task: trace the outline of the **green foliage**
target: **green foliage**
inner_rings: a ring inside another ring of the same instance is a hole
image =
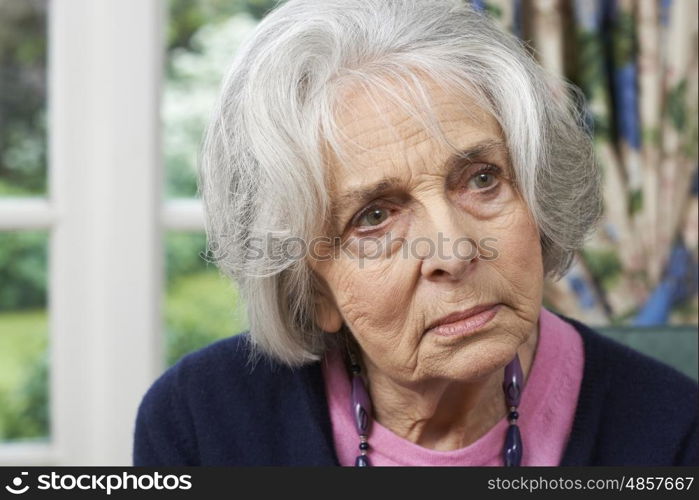
[[[642,130],[642,143],[645,145],[649,145],[657,148],[661,147],[662,142],[660,129],[657,127],[644,127]]]
[[[200,253],[205,251],[205,247],[206,239],[204,234],[199,232],[176,232],[172,231],[167,233],[165,237],[166,265],[166,276],[168,289],[176,281],[182,277],[200,272],[206,269],[207,262],[201,258]]]
[[[629,214],[633,215],[642,210],[643,204],[643,195],[642,190],[638,189],[631,192],[628,202],[629,206],[628,207]]]
[[[9,394],[0,393],[0,419],[0,440],[12,440],[45,439],[49,434],[48,364],[47,356],[43,355],[36,360],[27,368],[26,376],[19,387],[13,392]]]
[[[47,236],[46,232],[24,231],[1,232],[0,235],[0,291],[0,311],[17,310],[29,308],[44,307],[46,303],[47,261]]]
[[[576,34],[576,42],[575,63],[569,63],[571,73],[570,80],[582,89],[587,101],[591,102],[597,99],[605,99],[606,90],[604,84],[606,78],[605,73],[604,61],[605,55],[603,43],[596,33],[580,29]],[[611,126],[609,114],[599,109],[594,109],[592,118],[594,134],[597,140],[608,140],[611,136]]]
[[[577,84],[584,92],[587,98],[591,99],[595,96],[595,92],[604,90],[602,84],[604,73],[603,61],[604,55],[604,48],[596,33],[587,31],[580,29],[577,34],[577,63],[573,67],[576,71],[571,77],[573,82]]]
[[[592,275],[595,281],[601,284],[604,289],[610,289],[614,284],[621,274],[622,268],[617,251],[609,250],[583,249],[581,253],[582,257],[587,268]]]
[[[181,278],[168,290],[165,307],[166,339],[166,361],[169,366],[186,354],[218,340],[239,333],[247,328],[247,321],[239,299],[237,291],[233,285],[213,271],[204,271]]]
[[[45,111],[46,105],[46,0],[26,0],[22,1],[2,0],[0,4],[0,195],[28,195],[43,194],[46,189],[46,166],[47,148]]]
[[[186,354],[217,340],[233,335],[247,328],[247,320],[235,286],[231,281],[220,275],[216,267],[201,258],[200,253],[204,251],[205,237],[202,233],[193,233],[171,232],[166,237],[167,267],[167,285],[165,305],[166,343],[166,360],[169,366]]]
[[[172,197],[195,197],[197,187],[195,169],[197,154],[210,114],[214,107],[224,73],[241,41],[256,27],[257,21],[247,10],[230,15],[216,15],[190,35],[185,46],[176,46],[168,53],[168,68],[166,84],[164,90],[162,108],[164,128],[163,136],[166,170],[166,195]]]
[[[699,126],[696,102],[689,97],[688,82],[686,78],[684,78],[668,91],[665,112],[673,126],[681,136],[680,150],[683,156],[688,159],[696,159],[699,143],[697,139]]]
[[[683,131],[687,123],[686,99],[687,89],[687,79],[682,79],[676,86],[670,89],[667,98],[667,104],[666,111],[675,129],[679,131]]]
[[[634,61],[635,51],[635,22],[632,12],[621,11],[617,13],[617,18],[612,28],[612,36],[614,41],[612,45],[614,53],[613,60],[615,67],[620,68]]]
[[[275,6],[277,2],[272,0],[170,0],[168,4],[170,16],[168,26],[168,51],[177,48],[183,48],[191,51],[197,49],[192,46],[192,38],[199,29],[206,24],[215,24],[237,14],[245,12],[250,14],[257,19],[261,19],[265,13]]]
[[[49,435],[48,385],[47,314],[43,309],[19,312],[0,313],[0,441],[44,438]]]
[[[503,13],[502,9],[500,6],[486,2],[485,6],[485,10],[487,14],[496,19],[502,19]]]
[[[672,307],[670,324],[683,325],[696,325],[699,314],[699,301],[696,295],[692,296],[688,296],[685,300],[679,302]]]

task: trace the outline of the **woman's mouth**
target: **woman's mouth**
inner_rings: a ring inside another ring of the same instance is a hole
[[[450,315],[437,322],[438,324],[426,330],[425,334],[431,334],[443,337],[455,337],[466,336],[476,332],[492,320],[503,304],[490,304],[485,306],[479,306],[463,312]]]

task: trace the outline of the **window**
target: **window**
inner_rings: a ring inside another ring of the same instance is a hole
[[[13,450],[45,449],[50,433],[49,391],[50,353],[47,309],[48,295],[48,251],[52,215],[47,199],[47,137],[46,130],[47,108],[47,37],[48,1],[32,0],[25,2],[0,2],[0,116],[0,284],[0,418],[0,441]],[[3,453],[0,447],[0,464]]]
[[[3,146],[0,221],[2,251],[21,255],[9,264],[0,264],[3,275],[20,272],[23,261],[32,271],[26,275],[32,286],[20,284],[21,295],[35,289],[32,296],[21,299],[32,307],[15,308],[11,287],[5,286],[0,322],[4,345],[22,335],[23,358],[34,365],[10,375],[0,372],[5,384],[28,396],[17,400],[15,414],[22,412],[23,432],[3,435],[18,439],[0,444],[0,464],[130,464],[132,422],[142,394],[162,370],[160,305],[162,268],[161,247],[162,210],[160,204],[159,86],[161,81],[163,8],[159,2],[126,1],[97,3],[90,0],[50,2],[0,2],[0,22],[13,24],[12,30],[0,29],[3,35],[14,33],[10,46],[27,36],[33,40],[19,49],[17,58],[32,66],[30,81],[49,95],[51,101],[36,101],[26,120],[3,124],[0,136]],[[2,84],[29,91],[17,82],[25,67],[8,65],[6,39],[2,37],[3,73]],[[2,106],[32,104],[27,96],[2,91]],[[22,24],[10,17],[25,9],[39,20]],[[48,77],[42,76],[40,58],[48,61]],[[7,429],[12,418],[4,418],[3,427]],[[41,269],[46,269],[45,282],[40,280]],[[38,418],[27,419],[29,408]],[[45,301],[49,312],[41,313]],[[29,441],[43,435],[49,439]]]

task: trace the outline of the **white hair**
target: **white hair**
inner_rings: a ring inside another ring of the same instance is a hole
[[[199,189],[205,208],[208,249],[222,273],[235,280],[246,303],[253,349],[293,367],[319,359],[334,337],[319,329],[314,318],[318,281],[305,259],[279,259],[279,242],[292,236],[308,242],[329,219],[328,171],[325,150],[343,155],[335,121],[342,93],[353,86],[379,90],[418,116],[416,102],[429,111],[425,75],[444,88],[472,97],[497,120],[505,138],[518,192],[522,195],[540,232],[545,275],[557,279],[569,269],[575,251],[580,248],[601,215],[600,173],[595,162],[591,138],[580,113],[582,98],[579,89],[545,72],[515,37],[501,29],[495,22],[458,0],[290,0],[269,13],[237,54],[222,87],[220,98],[204,139],[199,170]],[[270,243],[265,252],[254,251],[261,238]],[[408,102],[397,94],[396,87],[415,97]],[[425,124],[438,137],[440,128],[428,119]]]

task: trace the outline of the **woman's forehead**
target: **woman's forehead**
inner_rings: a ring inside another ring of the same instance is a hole
[[[337,127],[345,132],[360,133],[364,131],[371,136],[367,129],[376,130],[388,125],[395,128],[400,132],[411,134],[430,118],[435,118],[442,123],[458,120],[463,120],[482,125],[497,125],[495,118],[481,106],[473,97],[462,92],[457,92],[428,79],[423,79],[419,88],[408,89],[398,84],[386,84],[381,88],[371,87],[355,88],[350,92],[344,92],[339,100],[335,119]]]
[[[456,151],[467,150],[477,144],[488,142],[504,142],[502,131],[494,116],[477,105],[474,99],[448,92],[433,84],[427,84],[429,109],[422,103],[412,103],[404,91],[396,89],[399,94],[389,94],[385,92],[355,92],[346,96],[336,119],[336,134],[342,154],[333,154],[329,165],[335,185],[344,184],[348,177],[365,174],[369,170],[398,168],[402,163],[429,160],[439,163]]]

